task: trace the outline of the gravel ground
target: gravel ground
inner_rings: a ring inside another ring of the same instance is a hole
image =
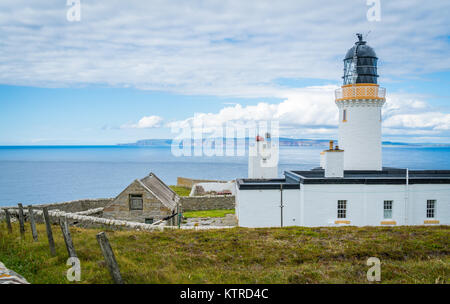
[[[237,219],[235,215],[233,214],[228,214],[224,217],[216,218],[209,218],[211,217],[203,218],[190,218],[186,219],[186,223],[182,224],[185,226],[233,226],[237,226]]]

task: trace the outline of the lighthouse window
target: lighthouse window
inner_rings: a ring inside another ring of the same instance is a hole
[[[338,200],[337,217],[340,218],[346,218],[346,211],[347,201],[345,200]]]
[[[393,201],[387,200],[389,201],[384,201],[384,219],[392,219],[392,213],[393,205]]]
[[[427,218],[434,218],[435,216],[435,210],[436,200],[427,200],[427,205],[426,214]]]
[[[347,111],[345,108],[343,111],[343,122],[346,122],[347,120]]]

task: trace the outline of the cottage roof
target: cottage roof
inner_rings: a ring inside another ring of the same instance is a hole
[[[174,209],[179,201],[179,196],[163,182],[153,173],[150,173],[148,176],[138,181],[144,188],[150,192],[157,198],[166,206],[171,209]]]

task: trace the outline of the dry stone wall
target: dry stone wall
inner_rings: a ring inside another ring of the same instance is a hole
[[[57,210],[68,212],[80,212],[93,209],[105,207],[113,201],[113,198],[101,198],[99,199],[85,199],[66,202],[47,204],[32,205],[34,208],[39,209],[46,207],[50,210],[59,209]]]
[[[70,225],[74,225],[75,224],[80,227],[89,228],[97,228],[117,230],[127,230],[150,231],[154,231],[168,229],[178,229],[178,226],[166,226],[164,221],[160,224],[149,224],[126,221],[101,218],[73,213],[68,213],[60,211],[53,211],[49,211],[49,217],[53,222],[57,222],[62,218],[66,218]],[[199,230],[233,228],[232,226],[204,226],[206,227],[198,226],[181,226],[180,229],[192,229]],[[43,211],[39,210],[34,210],[34,214],[35,220],[40,222],[43,221]],[[11,215],[17,217],[19,212],[18,209],[8,209]],[[0,210],[0,218],[4,217],[4,210]],[[24,215],[28,217],[28,210],[24,208]]]
[[[195,179],[180,177],[178,177],[177,180],[177,186],[182,187],[192,188],[194,184],[208,182],[225,182],[227,181],[209,180]]]
[[[226,209],[235,209],[235,196],[227,195],[220,196],[217,195],[213,196],[198,196],[180,197],[180,201],[183,211],[199,211],[203,210]]]

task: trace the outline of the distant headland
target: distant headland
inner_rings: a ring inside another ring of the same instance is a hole
[[[278,141],[281,147],[285,146],[324,147],[328,146],[330,140],[326,139],[308,139],[280,137]],[[163,147],[165,146],[170,147],[172,143],[172,139],[142,139],[144,140],[139,140],[133,143],[119,143],[118,146],[148,146]],[[409,143],[403,142],[383,141],[382,144],[384,146],[400,146],[423,147],[450,147],[450,143]],[[247,138],[245,138],[245,146],[251,141]]]

